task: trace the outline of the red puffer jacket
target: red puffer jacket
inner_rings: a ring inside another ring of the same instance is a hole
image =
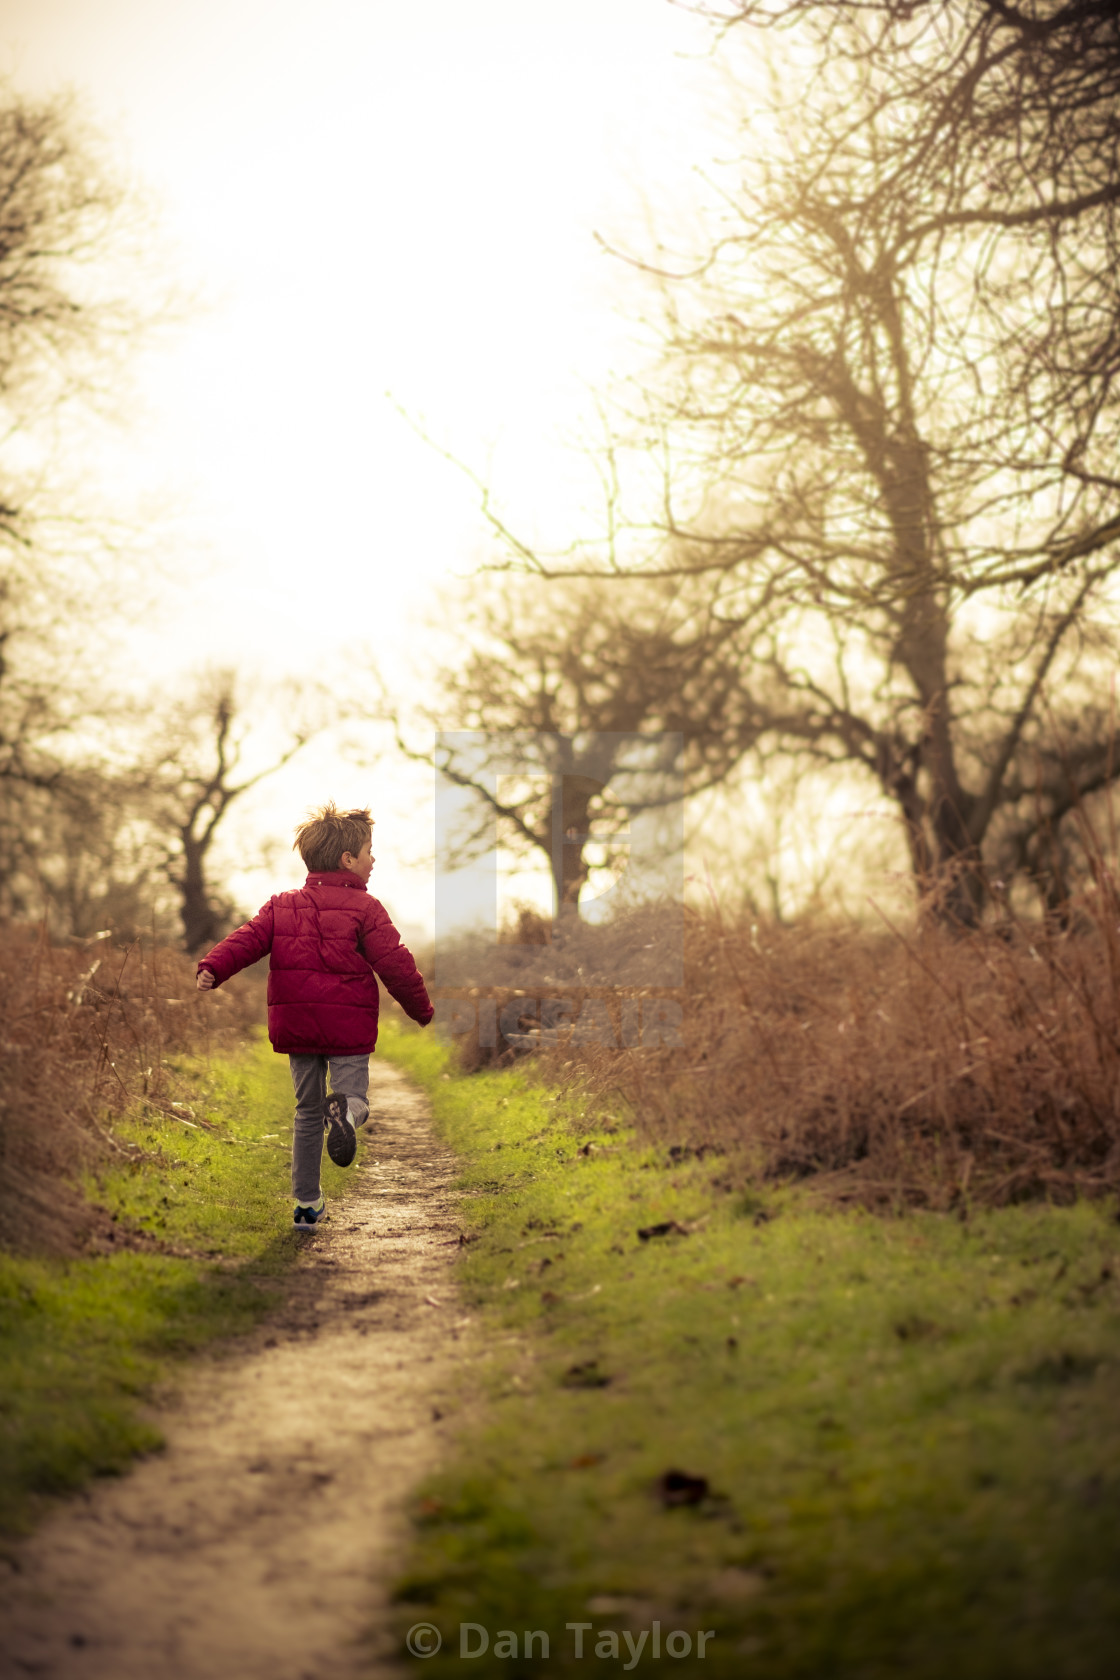
[[[276,895],[248,922],[231,933],[199,961],[198,968],[212,971],[216,985],[271,952],[268,986],[268,1032],[277,1053],[351,1055],[372,1053],[377,1039],[379,1002],[376,974],[408,1015],[425,1026],[434,1014],[421,974],[381,903],[369,895],[362,881],[348,870],[310,873],[303,888]]]

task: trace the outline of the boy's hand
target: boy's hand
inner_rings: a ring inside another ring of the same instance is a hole
[[[196,982],[197,989],[204,990],[208,990],[213,988],[215,984],[215,977],[211,970],[203,969],[198,972]]]

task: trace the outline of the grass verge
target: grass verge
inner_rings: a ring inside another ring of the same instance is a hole
[[[487,1630],[465,1635],[474,1675],[588,1674],[590,1657],[622,1671],[662,1667],[719,1677],[958,1676],[960,1680],[1052,1680],[1112,1676],[1120,1643],[1120,1236],[1112,1205],[1016,1206],[956,1217],[916,1211],[898,1219],[820,1208],[792,1191],[722,1192],[710,1158],[670,1159],[568,1096],[534,1085],[530,1069],[457,1076],[437,1042],[390,1030],[383,1049],[430,1089],[439,1131],[464,1157],[470,1241],[460,1279],[476,1327],[455,1460],[419,1492],[413,1555],[398,1585],[402,1625],[432,1623],[444,1640],[426,1675],[461,1674],[461,1625]],[[676,1506],[665,1504],[658,1483],[671,1470],[697,1478]]]
[[[231,1061],[177,1063],[178,1089],[189,1094],[194,1124],[134,1107],[114,1126],[115,1137],[144,1153],[90,1182],[88,1192],[113,1214],[119,1251],[76,1259],[0,1258],[0,1532],[16,1533],[29,1527],[45,1496],[74,1490],[92,1475],[119,1473],[134,1455],[158,1447],[161,1438],[141,1403],[180,1360],[213,1340],[247,1329],[273,1301],[277,1282],[299,1247],[289,1225],[291,1089],[287,1063],[262,1042]],[[323,1181],[328,1197],[342,1193],[346,1178],[324,1158]]]

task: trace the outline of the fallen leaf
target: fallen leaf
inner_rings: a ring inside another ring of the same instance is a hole
[[[611,1378],[600,1370],[597,1360],[590,1360],[570,1366],[560,1379],[560,1385],[569,1388],[601,1388],[609,1385]]]
[[[656,1489],[664,1505],[668,1508],[699,1504],[709,1493],[709,1484],[706,1477],[693,1475],[678,1469],[670,1469],[663,1473],[656,1484]]]
[[[918,1314],[911,1314],[894,1325],[895,1334],[903,1341],[913,1341],[933,1339],[942,1335],[942,1328],[934,1322]]]

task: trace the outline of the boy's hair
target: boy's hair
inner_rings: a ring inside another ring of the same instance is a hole
[[[372,836],[372,819],[369,809],[355,809],[343,813],[330,801],[311,813],[296,829],[293,849],[297,849],[309,871],[327,872],[340,869],[342,855],[347,852],[356,857]]]

